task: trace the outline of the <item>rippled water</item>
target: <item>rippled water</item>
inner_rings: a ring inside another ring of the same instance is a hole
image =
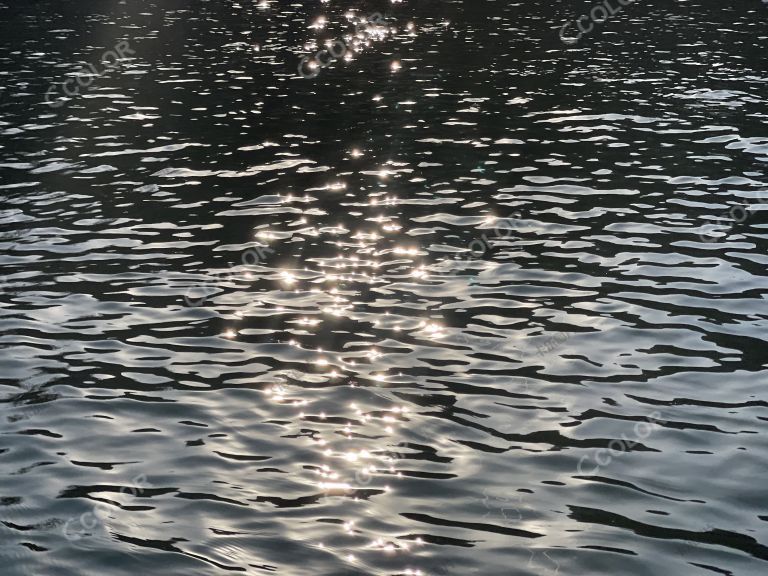
[[[766,295],[768,291],[766,5],[756,0],[667,2],[639,0],[596,24],[574,43],[560,41],[561,26],[591,11],[594,2],[414,1],[400,2],[0,1],[0,379],[0,555],[3,575],[68,576],[155,574],[405,575],[765,574],[768,560]],[[348,57],[319,67],[314,56],[335,38]]]

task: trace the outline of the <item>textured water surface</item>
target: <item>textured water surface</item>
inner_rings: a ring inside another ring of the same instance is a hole
[[[768,156],[766,51],[768,6],[758,0],[665,2],[644,0],[627,5],[574,40],[579,28],[562,26],[592,11],[594,2],[417,1],[379,2],[0,0],[0,556],[3,574],[44,576],[277,574],[284,575],[760,575],[768,568],[767,430]],[[328,59],[325,42],[344,57]]]

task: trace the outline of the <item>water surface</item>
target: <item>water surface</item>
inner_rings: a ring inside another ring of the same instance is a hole
[[[763,574],[768,566],[766,298],[768,291],[766,5],[756,0],[731,3],[637,1],[572,43],[559,39],[563,24],[591,11],[592,2],[237,2],[222,0],[100,2],[0,1],[0,401],[0,552],[4,574],[74,576],[153,574],[405,575]],[[338,38],[349,57],[313,69],[314,55]],[[122,42],[130,48],[117,60],[103,56]],[[378,11],[386,24],[366,22]]]

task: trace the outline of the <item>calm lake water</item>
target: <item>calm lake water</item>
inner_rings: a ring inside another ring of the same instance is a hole
[[[659,0],[512,2],[498,0],[367,2],[188,0],[0,0],[0,573],[10,576],[399,575],[760,575],[768,572],[768,355],[768,176],[767,5],[758,0],[663,2]]]

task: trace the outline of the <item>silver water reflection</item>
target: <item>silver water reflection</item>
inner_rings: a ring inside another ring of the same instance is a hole
[[[700,0],[666,6],[640,1],[608,19],[576,46],[562,45],[558,27],[596,3],[420,2],[279,3],[200,0],[194,4],[0,2],[0,223],[1,466],[0,549],[5,574],[259,574],[699,574],[704,570],[754,575],[765,571],[767,510],[760,481],[766,460],[766,224],[760,200],[766,188],[765,76],[761,63],[767,8],[759,1],[718,7]],[[128,37],[133,55],[60,108],[44,104],[48,87],[76,74]],[[356,23],[377,11],[387,20],[388,34],[356,40],[357,47],[309,80],[296,73],[301,60],[341,38],[352,46]]]

